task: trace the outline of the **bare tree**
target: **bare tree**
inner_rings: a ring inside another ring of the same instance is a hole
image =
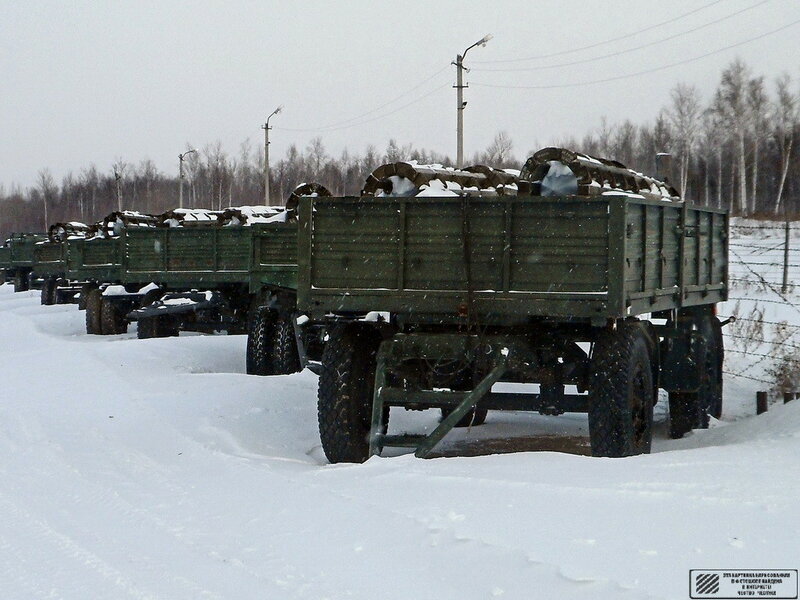
[[[507,132],[503,131],[496,134],[492,142],[487,148],[484,154],[483,159],[488,165],[500,168],[508,166],[508,163],[513,160],[512,152],[513,148],[513,142]]]
[[[772,134],[780,153],[780,171],[774,207],[775,214],[779,214],[786,180],[789,170],[794,138],[794,133],[800,119],[800,98],[791,91],[791,81],[788,74],[784,74],[776,80],[777,98],[772,107]]]
[[[699,91],[695,86],[682,83],[678,83],[671,91],[671,106],[666,112],[674,133],[675,141],[675,147],[679,164],[679,189],[682,197],[686,197],[691,157],[694,151],[700,126],[702,111]]]
[[[705,203],[711,206],[711,184],[710,177],[712,156],[715,160],[715,172],[714,183],[717,208],[723,208],[722,193],[723,167],[723,153],[725,137],[720,118],[714,111],[708,109],[703,113],[702,126],[702,135],[700,142],[701,154],[705,165],[704,180],[704,189]]]
[[[742,214],[746,214],[748,206],[747,199],[746,156],[745,142],[747,133],[748,125],[749,108],[747,99],[748,83],[750,79],[750,71],[743,61],[738,58],[723,71],[720,85],[715,95],[713,107],[725,124],[732,132],[736,147],[738,162],[739,188],[739,209]]]
[[[763,77],[751,78],[748,83],[747,92],[747,98],[753,147],[752,154],[752,169],[750,198],[751,209],[754,213],[758,208],[757,198],[758,188],[760,153],[761,142],[765,134],[769,100],[765,91]]]
[[[46,168],[39,171],[37,175],[37,188],[41,196],[43,204],[43,208],[44,230],[46,231],[50,224],[48,210],[48,204],[52,203],[57,192],[57,188],[52,175],[49,169]]]

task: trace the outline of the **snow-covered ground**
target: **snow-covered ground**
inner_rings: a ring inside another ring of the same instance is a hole
[[[736,287],[720,314],[753,317],[752,309],[764,309],[763,320],[788,323],[743,329],[746,320],[727,328],[729,349],[753,354],[729,353],[725,371],[754,378],[727,376],[723,420],[682,440],[667,440],[665,397],[658,404],[654,454],[624,459],[587,458],[587,417],[490,413],[487,425],[450,434],[441,459],[419,460],[408,455],[373,459],[363,465],[327,465],[320,448],[316,420],[316,378],[309,373],[270,378],[244,375],[244,336],[187,336],[137,341],[134,328],[125,336],[85,336],[83,314],[72,306],[40,306],[37,292],[13,294],[6,284],[0,294],[0,598],[136,599],[434,599],[689,598],[689,568],[800,568],[800,402],[774,402],[766,415],[754,416],[755,391],[768,388],[776,350],[798,344],[800,313],[743,267],[731,267]],[[733,250],[746,261],[780,262],[780,230],[735,230]],[[487,439],[512,437],[505,447],[528,450],[510,454],[464,456],[494,447]],[[392,414],[393,427],[427,419],[432,415]],[[781,281],[769,265],[753,266],[768,281]],[[790,289],[789,302],[800,297]]]

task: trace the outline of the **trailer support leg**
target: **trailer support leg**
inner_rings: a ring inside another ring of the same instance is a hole
[[[506,370],[506,363],[504,361],[494,367],[486,377],[478,383],[472,391],[468,393],[458,406],[420,443],[415,453],[417,458],[426,458],[443,437],[455,426],[458,421],[474,408],[479,400],[488,394],[494,384],[502,377]]]

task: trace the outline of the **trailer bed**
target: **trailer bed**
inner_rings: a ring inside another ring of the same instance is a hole
[[[626,193],[591,197],[512,197],[302,198],[300,211],[298,307],[315,317],[383,311],[418,317],[479,315],[486,324],[524,321],[532,317],[604,320],[727,300],[727,242],[728,218],[724,211],[680,203],[649,200]]]

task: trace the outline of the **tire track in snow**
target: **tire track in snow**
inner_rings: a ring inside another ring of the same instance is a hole
[[[120,594],[140,600],[156,600],[161,597],[150,591],[142,589],[123,573],[109,564],[96,554],[87,549],[70,537],[57,531],[46,522],[35,517],[32,513],[16,504],[7,496],[0,491],[0,506],[5,517],[12,526],[25,531],[25,535],[18,537],[32,543],[40,550],[46,552],[56,550],[60,559],[66,558],[84,568],[77,576],[85,588],[88,582],[82,581],[85,569],[87,569],[100,577],[103,582],[111,584]],[[97,588],[83,597],[96,597]],[[22,554],[23,550],[17,546],[14,553],[18,555]]]

